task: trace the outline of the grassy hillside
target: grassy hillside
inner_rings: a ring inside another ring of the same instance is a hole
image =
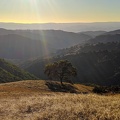
[[[47,82],[44,80],[29,80],[25,81],[20,81],[16,82],[6,83],[0,85],[0,91],[2,91],[6,92],[11,91],[11,95],[13,91],[13,93],[15,93],[24,92],[22,91],[27,92],[29,91],[29,93],[32,92],[44,92],[42,93],[46,92],[48,93],[53,91],[53,93],[55,88],[56,90],[56,92],[61,92],[61,89],[59,87],[62,85],[58,82],[53,82],[47,81]],[[91,93],[93,89],[93,87],[83,85],[79,84],[75,84],[73,85],[66,83],[65,82],[63,87],[65,87],[70,88],[68,89],[67,90],[69,91],[62,91],[65,92],[70,92],[70,90],[71,89],[75,89],[76,91],[74,92],[81,93]],[[49,85],[47,84],[50,83]],[[50,86],[51,83],[51,88]]]
[[[22,70],[18,67],[10,63],[5,61],[4,59],[0,59],[0,83],[7,82],[16,81],[24,79],[24,80],[31,79],[36,79],[38,78],[33,75],[23,70]]]
[[[120,106],[119,94],[108,96],[103,96],[90,93],[91,94],[81,94],[58,92],[51,92],[51,90],[45,85],[45,81],[20,81],[22,82],[17,82],[2,84],[0,86],[0,104],[1,102],[0,106],[0,119],[3,120],[30,120],[28,119],[35,120],[86,120],[115,120],[119,120],[120,118],[120,114],[119,110]],[[92,90],[92,88],[84,86],[85,85],[75,85],[75,87],[77,87],[83,91],[85,92],[86,90],[88,91]]]
[[[20,78],[15,76],[12,74],[1,68],[0,69],[0,81],[1,83],[13,81],[16,79],[16,80],[20,80]]]

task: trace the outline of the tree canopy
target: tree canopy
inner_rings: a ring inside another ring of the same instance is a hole
[[[77,76],[77,71],[75,67],[73,67],[73,65],[67,60],[60,60],[62,61],[55,62],[51,64],[47,64],[45,68],[44,72],[50,79],[59,80],[60,80],[61,84],[64,84],[62,82],[64,81],[62,80],[72,83],[71,77],[73,77]]]

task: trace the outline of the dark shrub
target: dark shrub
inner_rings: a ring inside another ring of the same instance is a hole
[[[96,93],[110,93],[108,92],[116,93],[120,93],[120,86],[113,86],[109,87],[103,86],[96,86],[95,88],[94,86],[93,92]]]

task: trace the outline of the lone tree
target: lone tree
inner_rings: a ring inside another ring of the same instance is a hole
[[[45,68],[44,73],[51,79],[60,80],[62,86],[63,82],[62,84],[63,80],[64,80],[71,83],[73,82],[69,79],[72,77],[78,76],[77,75],[77,71],[75,67],[73,67],[73,65],[67,60],[60,60],[62,61],[55,62],[51,64],[47,64]]]

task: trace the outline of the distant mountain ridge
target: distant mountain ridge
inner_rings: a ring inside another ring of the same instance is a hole
[[[98,42],[102,43],[113,42],[120,42],[120,34],[104,34],[106,35],[101,35],[89,40],[88,39],[88,43],[92,43],[90,44],[96,43],[100,43]]]
[[[0,38],[0,56],[1,58],[14,59],[27,59],[32,57],[33,58],[45,54],[44,52],[43,54],[44,49],[43,47],[43,43],[41,41],[37,40],[35,41],[25,37],[19,35],[13,34],[9,34],[7,35],[1,35]]]
[[[35,59],[39,57],[41,58],[47,56],[51,55],[51,53],[55,53],[56,50],[61,49],[65,49],[72,46],[78,48],[77,52],[79,50],[79,46],[86,43],[93,44],[99,43],[99,42],[103,43],[110,42],[119,42],[120,40],[120,34],[118,34],[120,30],[110,31],[112,32],[98,31],[90,31],[79,33],[67,32],[59,30],[8,30],[1,28],[0,31],[0,56],[1,58],[10,59]],[[97,36],[93,38],[92,38],[93,36]]]
[[[88,42],[87,40],[85,44],[78,44],[74,46],[71,46],[71,47],[58,50],[57,51],[55,55],[68,55],[75,54],[83,52],[93,51],[96,50],[94,51],[98,50],[96,51],[103,50],[118,50],[120,46],[119,47],[120,43],[119,45],[120,41],[120,30],[114,30],[116,31],[104,32],[103,31],[99,33],[99,31],[91,31],[81,32],[84,34],[93,34],[97,37],[94,37],[88,40]],[[96,36],[97,34],[102,34],[97,36]],[[102,43],[107,43],[105,44]]]
[[[13,34],[15,33],[11,30],[9,30],[2,28],[0,28],[0,35],[4,35]]]
[[[92,38],[91,36],[87,35],[80,33],[82,34],[72,33],[74,32],[69,32],[58,30],[16,30],[15,33],[28,38],[36,40],[40,40],[49,45],[53,47],[51,48],[58,49],[69,47],[73,45],[75,45],[79,43],[83,43]]]
[[[11,29],[15,29],[13,30],[20,29],[24,29],[24,30],[28,29],[35,30],[35,29],[40,30],[52,30],[50,29],[57,30],[62,30],[71,32],[75,32],[90,31],[110,31],[118,29],[120,29],[120,22],[96,22],[92,23],[47,23],[39,24],[41,23],[32,24],[28,24],[12,23],[0,23],[0,28]]]
[[[102,35],[106,33],[106,31],[84,31],[86,32],[81,32],[78,34],[82,34],[80,33],[87,35],[88,35],[94,38],[94,37]]]
[[[81,43],[81,44],[90,39],[91,37],[87,35],[74,33],[70,32],[67,32],[59,30],[10,30],[2,29],[1,27],[0,32],[0,56],[1,58],[12,59],[28,59],[40,57],[47,56],[48,54],[53,52],[58,49],[69,47],[73,45],[75,45]]]
[[[117,30],[116,30],[104,33],[104,35],[111,35],[120,34],[120,29],[119,29]]]

